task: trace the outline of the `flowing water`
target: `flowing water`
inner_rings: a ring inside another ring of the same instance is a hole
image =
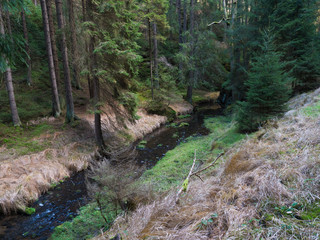
[[[0,216],[0,239],[10,240],[29,239],[45,240],[49,238],[52,233],[54,228],[66,221],[70,220],[77,215],[80,207],[88,203],[89,199],[85,183],[85,172],[80,172],[60,184],[42,196],[30,206],[36,209],[35,213],[29,216],[20,214],[9,216]],[[184,141],[190,136],[197,136],[206,135],[210,132],[203,126],[203,119],[208,116],[213,117],[221,114],[221,110],[211,106],[211,108],[205,108],[197,112],[188,118],[177,120],[172,124],[165,125],[147,136],[143,139],[147,142],[144,148],[138,150],[137,162],[141,165],[146,164],[147,168],[151,168],[156,164],[158,160],[162,158],[168,150],[172,149],[179,144]]]

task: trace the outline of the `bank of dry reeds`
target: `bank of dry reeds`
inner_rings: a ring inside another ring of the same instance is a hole
[[[87,135],[81,132],[91,133],[86,121],[79,123],[79,131],[71,128],[64,131],[56,131],[53,133],[47,133],[37,137],[37,141],[46,141],[49,147],[43,151],[31,154],[20,156],[14,155],[14,149],[10,150],[12,155],[6,154],[5,158],[1,159],[0,164],[0,212],[7,214],[20,210],[24,210],[25,206],[31,201],[36,200],[41,194],[49,189],[51,184],[64,179],[74,172],[80,171],[86,168],[94,150],[93,139],[89,140],[92,134]],[[48,121],[53,124],[58,125],[63,124],[56,121]],[[31,141],[36,139],[29,139]]]

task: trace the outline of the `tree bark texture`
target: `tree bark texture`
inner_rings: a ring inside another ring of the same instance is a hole
[[[53,110],[53,114],[55,117],[59,117],[61,112],[57,85],[53,59],[50,32],[48,17],[47,11],[46,2],[45,0],[40,0],[41,7],[42,11],[42,15],[44,28],[44,32],[46,41],[46,46],[48,58],[48,63],[49,67],[50,77],[52,88],[52,94]]]
[[[23,9],[21,12],[21,16],[23,28],[23,32],[25,41],[25,50],[28,56],[27,55],[27,60],[26,60],[28,67],[27,79],[27,83],[30,87],[32,83],[32,79],[31,75],[32,71],[31,60],[30,51],[29,42],[27,26],[26,21],[25,11]]]
[[[90,74],[86,74],[87,82],[88,82],[89,94],[90,99],[93,99],[94,95],[93,91],[93,87],[92,78],[91,79]],[[82,0],[82,8],[83,18],[83,22],[86,22],[87,20],[87,4],[85,0]],[[89,54],[86,58],[86,65],[89,69],[90,62],[89,64],[89,58],[90,54],[88,41],[86,39],[85,42],[85,46],[86,50]]]
[[[89,70],[92,77],[92,81],[90,80],[92,82],[93,86],[93,90],[94,112],[94,117],[95,135],[96,143],[100,150],[104,150],[105,146],[105,145],[102,133],[101,124],[101,118],[99,102],[100,100],[100,89],[99,78],[97,77],[95,72],[97,68],[97,60],[96,53],[94,53],[95,39],[96,38],[92,35],[90,38],[89,47]],[[87,10],[86,8],[87,16],[87,20],[89,21],[93,21],[93,5],[92,0],[87,0],[86,5],[87,3]]]
[[[15,126],[20,126],[21,124],[17,109],[14,92],[13,82],[12,73],[11,69],[7,60],[6,61],[6,65],[7,65],[5,74],[5,78],[6,86],[9,98],[9,101],[11,113],[13,124]],[[0,5],[0,31],[2,35],[5,35],[5,31],[3,18],[2,15],[2,9]]]
[[[68,51],[66,41],[65,28],[65,24],[63,15],[62,10],[62,0],[55,0],[56,6],[56,10],[58,23],[58,27],[61,33],[60,39],[61,41],[61,52],[63,61],[64,75],[64,80],[66,99],[67,110],[66,117],[66,122],[70,122],[74,121],[75,116],[74,111],[74,106],[72,92],[70,73],[68,55]]]
[[[76,32],[76,28],[74,10],[74,4],[73,0],[68,0],[69,10],[69,22],[71,34],[71,43],[72,63],[72,72],[73,78],[75,85],[76,88],[79,89],[81,88],[80,83],[80,74],[79,66],[77,61],[79,56],[78,55],[78,48]]]
[[[187,0],[182,0],[184,1],[183,10],[183,33],[186,33],[187,29]],[[183,43],[186,43],[186,37],[184,34],[183,39]]]
[[[52,0],[46,0],[47,4],[46,3],[48,18],[50,33],[51,44],[53,59],[54,63],[54,67],[58,89],[62,90],[58,87],[61,85],[60,70],[59,63],[57,46],[56,41],[56,36],[54,23],[53,19],[52,6]]]
[[[191,0],[190,3],[190,49],[191,47],[190,54],[191,68],[189,72],[189,79],[187,91],[187,100],[191,105],[192,103],[193,86],[194,82],[194,68],[193,64],[194,64],[193,58],[194,52],[194,14],[194,0]]]
[[[154,84],[156,89],[159,89],[159,77],[158,60],[158,49],[157,32],[157,26],[155,22],[153,24],[153,30],[154,38],[153,36],[154,42],[154,67],[155,71]]]
[[[154,90],[153,73],[153,65],[152,61],[153,57],[152,50],[152,45],[151,28],[151,22],[149,18],[148,19],[148,30],[149,46],[149,50],[150,66],[150,77],[151,85],[152,101],[154,98]]]
[[[181,0],[177,0],[176,5],[178,17],[179,33],[179,50],[181,54],[183,50],[183,45],[182,47],[183,41],[183,29],[182,18],[181,20],[182,15],[181,13],[182,9]],[[179,81],[182,82],[183,78],[183,64],[181,60],[180,60],[178,64],[179,70]]]

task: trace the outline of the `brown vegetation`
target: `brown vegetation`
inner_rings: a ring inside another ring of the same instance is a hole
[[[37,199],[41,194],[49,189],[52,183],[60,181],[74,172],[80,171],[87,168],[88,162],[92,157],[95,148],[93,144],[92,135],[89,125],[85,121],[81,121],[78,126],[77,130],[70,127],[62,132],[58,129],[64,124],[58,120],[49,122],[55,126],[57,131],[53,133],[46,133],[37,138],[37,140],[43,140],[48,144],[48,148],[43,151],[29,155],[17,156],[14,148],[7,152],[10,154],[3,154],[0,163],[0,209],[4,214],[8,214],[19,209],[23,211],[28,202]],[[6,152],[5,148],[3,152]]]
[[[289,206],[294,202],[304,202],[310,204],[319,199],[320,193],[319,183],[320,179],[320,135],[319,117],[314,118],[306,116],[300,109],[296,109],[296,114],[284,117],[278,121],[277,128],[268,126],[257,133],[225,155],[225,163],[219,171],[213,171],[207,174],[204,182],[194,178],[189,185],[188,192],[180,197],[180,204],[175,203],[176,195],[174,191],[148,205],[141,206],[134,212],[128,216],[119,216],[111,230],[96,239],[108,239],[119,233],[123,239],[191,239],[288,239],[297,237],[301,239],[318,239],[320,235],[319,224],[311,221],[309,225],[294,225],[288,230],[282,226],[287,226],[284,218],[273,216],[268,223],[268,227],[263,227],[263,221],[262,217],[265,212],[274,209],[274,206]],[[310,94],[312,100],[307,102],[308,106],[318,100],[318,94]],[[295,104],[293,99],[290,104]]]

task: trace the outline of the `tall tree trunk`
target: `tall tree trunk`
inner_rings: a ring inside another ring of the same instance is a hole
[[[6,68],[5,77],[6,86],[9,98],[9,102],[10,106],[11,114],[14,126],[20,126],[21,124],[17,109],[14,92],[13,81],[12,77],[12,73],[11,69],[7,60],[5,61],[7,66]],[[0,5],[0,29],[1,35],[5,35],[4,21],[3,20],[2,13],[2,9]]]
[[[194,65],[193,57],[194,53],[194,0],[191,0],[190,3],[190,49],[191,47],[190,54],[191,68],[189,72],[189,79],[187,91],[187,96],[186,98],[189,103],[192,103],[193,86],[194,82]]]
[[[154,43],[154,65],[155,71],[154,84],[156,89],[159,89],[159,77],[158,60],[158,49],[157,32],[157,26],[155,22],[153,24]]]
[[[52,0],[46,0],[47,4],[46,6],[47,8],[48,19],[50,32],[51,45],[53,58],[54,63],[54,67],[58,89],[62,90],[59,88],[61,84],[60,71],[59,63],[57,46],[56,41],[56,36],[54,23],[53,19],[52,8]]]
[[[184,1],[183,10],[183,33],[186,33],[187,29],[187,0],[182,0]],[[186,41],[186,37],[184,34],[183,39],[183,43],[184,43],[188,42]]]
[[[32,83],[31,73],[32,69],[31,64],[30,52],[29,41],[27,28],[26,21],[25,12],[23,9],[21,12],[21,16],[23,28],[24,37],[25,41],[25,50],[28,56],[26,61],[28,66],[27,81],[27,83],[30,87]]]
[[[40,0],[41,7],[42,11],[42,15],[44,28],[44,32],[46,41],[46,46],[48,58],[48,63],[49,67],[50,77],[52,88],[52,94],[53,110],[53,114],[55,117],[59,117],[61,112],[57,85],[53,59],[52,50],[51,40],[50,33],[48,17],[47,13],[46,0]]]
[[[233,30],[233,38],[234,42],[233,47],[233,65],[231,78],[232,84],[232,98],[233,102],[235,102],[239,100],[241,100],[242,80],[239,74],[240,62],[241,55],[239,39],[238,41],[237,36],[235,36],[234,29]],[[239,28],[241,24],[240,20],[237,16],[242,6],[242,5],[241,1],[237,1],[236,10],[235,8],[232,22],[233,21],[235,25],[235,28]]]
[[[78,65],[77,61],[79,56],[78,55],[78,48],[76,32],[76,28],[74,12],[74,5],[73,0],[68,0],[69,10],[69,22],[71,34],[71,44],[72,62],[73,78],[75,85],[76,88],[79,89],[81,88],[80,83],[79,65]]]
[[[224,18],[223,24],[224,28],[223,42],[227,43],[225,42],[227,42],[227,18],[228,20],[227,8],[226,1],[228,0],[222,0],[223,2]]]
[[[183,50],[183,45],[182,47],[183,41],[183,26],[181,16],[182,18],[181,10],[182,12],[181,0],[177,0],[177,4],[176,4],[178,16],[179,32],[179,50],[181,54]],[[178,68],[179,66],[179,81],[182,82],[183,80],[183,64],[181,60],[179,62]]]
[[[153,69],[152,58],[153,60],[152,51],[152,45],[151,28],[151,22],[149,17],[148,20],[148,30],[149,46],[149,50],[150,66],[150,77],[151,85],[152,101],[154,98],[154,90],[153,73]]]
[[[61,33],[60,40],[61,38],[61,51],[63,60],[64,76],[64,80],[66,99],[67,110],[66,117],[66,122],[70,122],[74,121],[75,117],[74,110],[74,105],[73,100],[70,73],[68,55],[68,53],[66,41],[65,28],[65,24],[62,11],[62,0],[55,0],[56,6],[56,10],[58,23],[58,27]]]
[[[37,0],[34,0],[34,5],[37,6],[38,5]]]
[[[99,107],[100,95],[100,87],[99,80],[95,72],[96,72],[97,66],[97,57],[95,52],[94,54],[95,40],[95,36],[92,35],[90,38],[89,47],[89,59],[90,57],[89,66],[89,70],[92,77],[93,89],[94,98],[93,96],[94,106],[94,116],[95,136],[96,142],[100,150],[104,150],[105,146],[105,145],[102,133],[101,124],[100,105]],[[93,5],[92,0],[87,0],[87,20],[93,22]]]
[[[91,79],[90,74],[86,74],[87,82],[88,82],[89,94],[90,99],[93,99],[94,96],[92,78]],[[87,20],[87,13],[86,6],[87,4],[85,0],[82,0],[82,8],[83,18],[83,22],[86,22]],[[85,48],[86,50],[89,54],[89,56],[86,57],[86,65],[89,69],[89,59],[90,54],[88,41],[86,39],[85,41]]]

